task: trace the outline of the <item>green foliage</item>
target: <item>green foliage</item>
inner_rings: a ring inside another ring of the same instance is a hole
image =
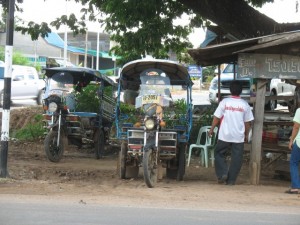
[[[29,61],[22,53],[18,52],[14,52],[13,57],[12,64],[17,65],[29,65]]]
[[[193,120],[193,126],[191,130],[190,141],[190,143],[195,143],[197,138],[198,133],[200,128],[204,126],[209,126],[212,124],[213,116],[214,113],[218,105],[219,104],[214,103],[208,106],[199,113]]]
[[[202,82],[210,82],[213,77],[214,77],[216,66],[209,66],[204,68],[203,67],[202,75],[203,77]]]
[[[99,112],[100,107],[99,102],[99,98],[97,94],[97,91],[99,87],[97,84],[93,85],[90,84],[83,88],[82,89],[80,92],[75,92],[76,106],[76,111],[81,112]]]
[[[163,115],[163,119],[166,123],[166,127],[169,128],[174,128],[175,125],[186,125],[187,123],[186,119],[187,113],[187,104],[185,99],[183,98],[181,99],[177,99],[177,100],[173,102],[173,104],[169,107],[164,108]]]
[[[55,19],[50,25],[58,30],[62,25],[66,25],[73,31],[74,35],[86,32],[86,21],[100,22],[100,26],[105,27],[105,31],[111,34],[111,40],[119,43],[110,51],[122,57],[118,62],[119,65],[146,55],[152,55],[156,58],[168,58],[170,51],[173,51],[181,61],[181,54],[187,48],[193,47],[188,40],[188,36],[194,28],[207,26],[211,23],[207,18],[213,8],[217,3],[221,9],[223,4],[227,4],[227,1],[205,1],[208,6],[207,9],[199,9],[198,3],[192,4],[192,1],[172,0],[129,0],[125,1],[115,0],[74,0],[81,3],[84,7],[81,10],[81,15],[70,14],[69,16],[65,15]],[[45,37],[51,30],[47,23],[38,24],[32,21],[26,23],[18,24],[15,29],[23,34],[27,33],[31,35],[32,40],[36,40],[40,36]],[[260,7],[267,2],[273,2],[273,0],[247,0],[247,2],[255,6]],[[208,19],[217,24],[222,19],[223,13],[218,17]],[[177,20],[184,16],[189,25],[179,24]]]
[[[32,141],[37,139],[41,137],[43,137],[45,129],[44,130],[42,121],[43,117],[41,114],[37,114],[33,119],[34,120],[30,122],[32,123],[29,123],[24,127],[18,130],[14,131],[12,131],[12,137],[13,137],[20,140],[28,141]]]
[[[13,55],[12,64],[17,65],[29,65],[29,61],[22,53],[15,51],[14,51]],[[0,59],[1,61],[5,61],[5,49],[4,47],[0,47]]]

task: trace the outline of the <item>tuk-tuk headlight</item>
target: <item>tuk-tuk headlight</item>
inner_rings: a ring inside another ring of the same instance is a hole
[[[155,121],[154,120],[149,118],[149,120],[148,118],[145,122],[145,128],[148,130],[152,130],[153,129],[155,125]]]
[[[49,103],[48,111],[51,112],[55,112],[57,110],[58,106],[55,102],[50,102],[52,103]]]

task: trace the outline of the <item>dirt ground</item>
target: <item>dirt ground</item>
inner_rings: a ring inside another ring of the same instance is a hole
[[[300,213],[300,195],[291,195],[283,192],[289,188],[289,180],[275,175],[272,165],[262,171],[260,185],[250,185],[249,178],[249,155],[245,154],[244,164],[236,185],[230,186],[217,184],[213,167],[205,168],[199,165],[197,157],[193,157],[191,164],[186,170],[184,181],[179,181],[168,179],[164,176],[162,180],[158,182],[155,188],[147,188],[143,180],[142,168],[138,178],[122,180],[118,178],[117,169],[118,147],[107,146],[103,159],[96,160],[91,149],[79,149],[72,147],[64,153],[63,159],[58,163],[53,163],[47,160],[44,151],[42,139],[33,143],[13,141],[9,141],[8,164],[9,178],[0,178],[0,199],[16,198],[20,200],[28,200],[44,201],[49,200],[62,201],[66,200],[81,204],[98,204],[132,206],[178,208],[210,208],[232,210],[271,211],[281,211],[286,210],[287,213]],[[22,109],[11,114],[11,124],[21,126],[20,114],[25,113],[29,119],[31,114],[36,113],[35,109]]]

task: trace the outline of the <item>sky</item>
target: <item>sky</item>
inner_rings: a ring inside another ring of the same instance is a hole
[[[81,5],[74,2],[70,2],[66,3],[62,0],[24,0],[22,6],[24,12],[21,14],[16,13],[16,15],[20,17],[26,21],[44,22],[48,22],[52,21],[56,18],[64,14],[68,14],[72,12],[76,14],[80,13]],[[300,4],[299,7],[299,12],[296,12],[295,7],[297,0],[275,0],[275,3],[268,3],[264,5],[261,9],[257,9],[262,13],[265,14],[280,23],[293,22],[300,22]],[[203,28],[199,28],[194,30],[194,31],[189,37],[190,40],[194,46],[194,47],[198,47],[203,41],[205,36],[205,32]],[[91,31],[97,31],[100,25],[89,23],[87,28]]]

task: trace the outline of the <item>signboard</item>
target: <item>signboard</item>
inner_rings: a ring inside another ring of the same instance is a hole
[[[201,78],[202,76],[202,68],[199,66],[195,65],[192,65],[188,66],[188,72],[191,77],[196,77]]]
[[[237,78],[261,78],[270,79],[274,78],[287,79],[300,79],[300,57],[298,56],[287,55],[275,54],[246,54],[242,53],[244,54],[239,54],[238,59],[238,71]]]

